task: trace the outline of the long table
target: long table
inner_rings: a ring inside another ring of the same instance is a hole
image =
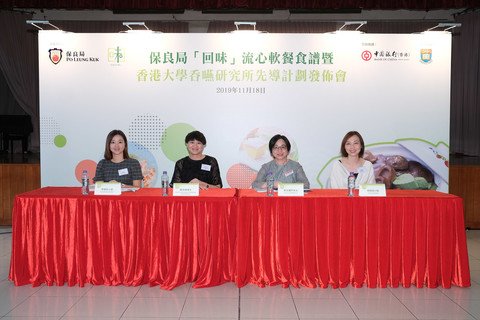
[[[415,191],[387,190],[387,197],[348,197],[345,190],[314,190],[302,197],[269,197],[251,190],[239,190],[239,213],[237,217],[237,262],[236,283],[240,287],[252,282],[260,286],[272,285],[317,287],[344,287],[350,284],[358,288],[366,284],[369,288],[392,286],[442,287],[449,288],[452,284],[463,287],[470,286],[470,276],[464,224],[462,199],[456,196],[433,191]]]
[[[270,197],[252,190],[214,189],[202,191],[199,197],[161,197],[161,189],[144,189],[119,196],[82,196],[79,188],[48,187],[18,195],[15,199],[13,214],[12,254],[9,278],[16,285],[82,285],[86,283],[110,285],[159,285],[166,290],[192,281],[195,287],[213,286],[232,281],[240,287],[247,284],[319,287],[366,286],[371,287],[400,286],[434,287],[471,286],[464,226],[462,198],[433,191],[411,191],[389,190],[386,198],[347,197],[345,190],[314,190],[301,197]]]
[[[234,280],[235,263],[236,205],[235,189],[219,189],[201,193],[200,197],[162,197],[160,189],[142,189],[137,192],[124,193],[120,196],[82,196],[79,188],[48,187],[18,195],[15,199],[13,214],[13,225],[12,252],[9,278],[17,285],[31,284],[37,286],[43,283],[50,285],[83,285],[87,283],[98,285],[127,285],[132,286],[144,284],[159,285],[163,288],[170,289],[187,282],[194,282],[195,287],[213,286]]]

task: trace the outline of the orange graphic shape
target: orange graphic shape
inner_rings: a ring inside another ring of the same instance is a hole
[[[80,184],[81,182],[81,177],[83,170],[87,170],[90,181],[90,183],[93,183],[93,179],[95,175],[97,164],[98,163],[92,160],[86,159],[87,160],[83,160],[78,163],[75,169],[75,175],[76,179]]]
[[[226,178],[228,183],[230,187],[235,188],[246,189],[250,188],[252,183],[256,179],[257,172],[244,164],[235,164],[228,169]]]

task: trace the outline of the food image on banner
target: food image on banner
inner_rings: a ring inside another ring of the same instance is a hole
[[[448,155],[448,146],[442,142],[435,145],[427,141],[419,139],[399,139],[394,142],[388,143],[376,143],[371,145],[367,145],[364,154],[364,159],[372,162],[377,183],[384,183],[387,189],[422,190],[436,190],[446,192],[448,191]],[[333,161],[337,161],[340,157],[335,157],[322,169],[318,176],[319,183],[325,186],[328,185],[328,181],[331,169],[331,165]]]

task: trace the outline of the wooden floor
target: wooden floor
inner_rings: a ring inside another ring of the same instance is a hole
[[[19,163],[4,163],[8,161],[0,161],[0,225],[11,225],[12,221],[11,214],[15,195],[24,192],[36,189],[40,187],[40,165],[38,159],[24,158],[26,157],[20,154],[21,159],[9,159]],[[449,188],[451,193],[459,196],[464,199],[465,216],[465,227],[472,229],[480,229],[480,164],[456,164],[450,166]]]
[[[24,192],[40,188],[40,164],[0,164],[0,225],[11,225],[12,221],[11,214],[15,195]]]

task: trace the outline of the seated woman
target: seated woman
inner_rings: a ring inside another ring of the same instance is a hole
[[[181,159],[176,162],[171,184],[176,183],[198,183],[201,189],[216,188],[222,188],[222,182],[219,167],[216,159],[210,156],[202,154],[206,145],[206,139],[202,132],[194,131],[187,134],[185,138],[185,144],[189,155]]]
[[[96,182],[98,181],[111,182],[120,182],[125,187],[141,187],[141,183],[143,178],[140,164],[137,160],[129,157],[127,139],[124,133],[120,130],[112,130],[107,136],[105,145],[104,158],[98,163],[95,176],[93,180]]]
[[[365,147],[363,137],[356,131],[349,131],[344,137],[342,141],[340,150],[342,158],[337,161],[334,161],[330,177],[328,187],[336,189],[344,189],[348,188],[348,177],[350,172],[354,173],[356,177],[355,182],[355,188],[358,188],[362,184],[374,184],[375,180],[374,171],[372,163],[364,159],[363,158]]]
[[[303,183],[305,189],[310,189],[310,184],[302,167],[298,162],[288,159],[291,147],[289,140],[284,135],[277,134],[270,139],[269,146],[270,153],[273,158],[273,160],[267,163],[263,164],[255,180],[252,184],[253,189],[265,189],[267,177],[269,173],[272,173],[274,178],[274,187],[277,188],[279,182],[290,183]]]

